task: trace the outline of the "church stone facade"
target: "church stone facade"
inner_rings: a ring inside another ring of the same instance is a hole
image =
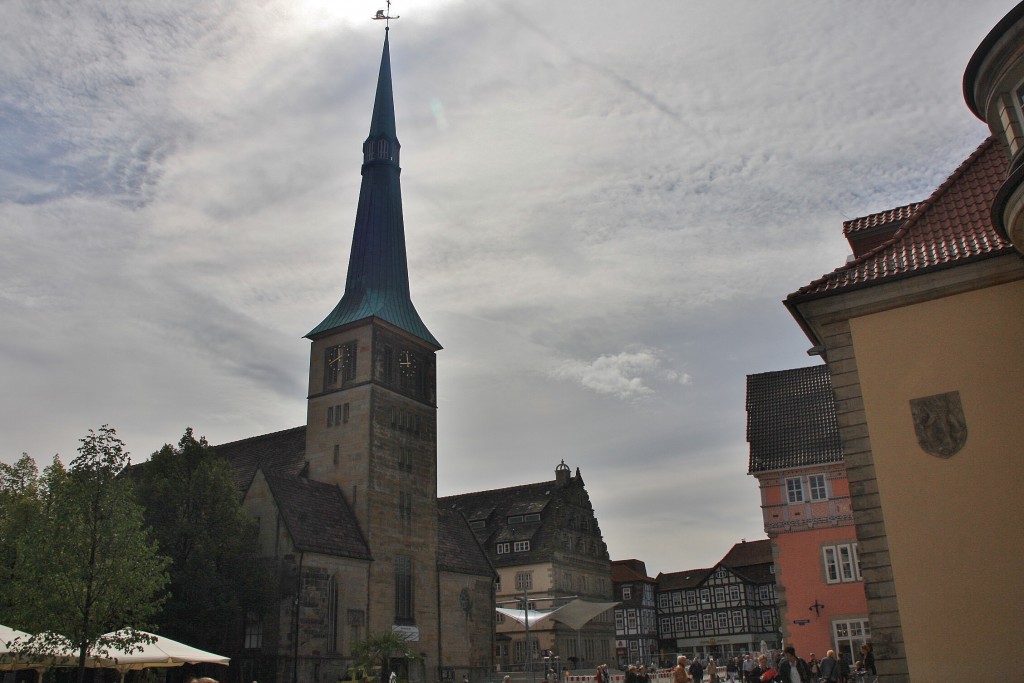
[[[493,670],[495,571],[462,514],[437,504],[437,481],[435,352],[442,348],[423,323],[410,299],[399,180],[399,144],[395,130],[389,45],[386,34],[369,135],[363,146],[362,178],[344,297],[322,322],[306,335],[311,341],[306,425],[215,447],[232,463],[245,510],[258,520],[262,554],[279,572],[279,603],[275,613],[246,615],[245,656],[240,663],[243,679],[282,683],[331,683],[352,672],[352,644],[371,635],[395,632],[407,640],[418,659],[392,662],[399,679],[420,682],[470,677],[476,680]]]

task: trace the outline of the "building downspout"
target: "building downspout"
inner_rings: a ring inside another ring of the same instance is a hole
[[[304,557],[304,552],[300,552],[296,582],[296,590],[294,608],[294,633],[293,656],[293,683],[298,683],[297,670],[298,670],[299,642],[300,631],[299,626],[299,617],[301,606],[302,574],[302,570]]]
[[[437,567],[435,562],[435,567],[437,598],[436,602],[437,608],[437,652],[436,675],[436,680],[442,680],[443,667],[442,663],[443,647],[442,627],[441,576],[440,568]]]

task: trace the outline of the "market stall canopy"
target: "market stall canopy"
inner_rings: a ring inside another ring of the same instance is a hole
[[[31,637],[28,633],[11,628],[4,625],[0,624],[0,655],[7,654],[10,650],[10,643],[17,638],[23,641]]]
[[[15,663],[15,659],[11,652],[11,643],[17,639],[18,642],[23,642],[32,636],[28,633],[0,624],[0,670],[11,670]]]
[[[496,608],[497,612],[531,627],[544,619],[551,618],[566,625],[575,630],[579,630],[584,625],[598,615],[619,604],[618,602],[593,602],[580,599],[574,599],[566,604],[551,610],[529,610],[501,608]]]
[[[110,648],[106,654],[94,656],[95,666],[99,668],[116,668],[124,671],[160,667],[174,667],[186,664],[196,664],[205,663],[227,665],[231,662],[229,658],[195,648],[172,639],[142,631],[135,631],[147,637],[153,642],[138,644],[129,652],[116,648]],[[106,635],[112,637],[119,637],[124,632],[115,632]]]

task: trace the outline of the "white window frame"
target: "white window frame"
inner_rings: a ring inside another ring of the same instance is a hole
[[[805,502],[803,487],[803,480],[799,477],[792,477],[785,480],[786,486],[786,496],[788,504],[799,504]]]
[[[621,590],[622,594],[622,600],[631,600],[631,586],[622,586]]]
[[[822,553],[825,579],[827,584],[832,584],[862,581],[858,552],[857,543],[845,543],[825,546],[822,547]]]
[[[819,501],[828,499],[827,481],[824,474],[813,474],[808,476],[808,487],[811,501]]]
[[[665,593],[658,593],[658,609],[668,609],[670,604],[669,594]]]
[[[511,546],[509,542],[496,543],[496,554],[500,555],[510,553]]]
[[[660,619],[661,629],[662,633],[672,633],[672,619],[669,617],[663,617]]]
[[[528,572],[517,572],[515,575],[515,587],[517,591],[533,589],[532,578],[532,572],[526,571]]]
[[[530,550],[530,540],[524,540],[522,541],[515,541],[513,544],[513,552],[525,552]]]
[[[674,626],[675,632],[680,633],[684,632],[686,627],[686,623],[685,617],[681,615],[674,616]]]

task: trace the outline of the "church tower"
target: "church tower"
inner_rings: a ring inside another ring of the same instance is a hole
[[[356,516],[373,558],[368,567],[367,633],[394,631],[405,634],[426,660],[418,664],[429,677],[439,664],[437,546],[438,539],[435,352],[442,347],[423,323],[410,298],[400,183],[399,144],[396,132],[388,35],[386,31],[369,134],[363,145],[362,177],[344,295],[327,317],[306,335],[311,345],[305,452],[309,478],[338,485]]]

